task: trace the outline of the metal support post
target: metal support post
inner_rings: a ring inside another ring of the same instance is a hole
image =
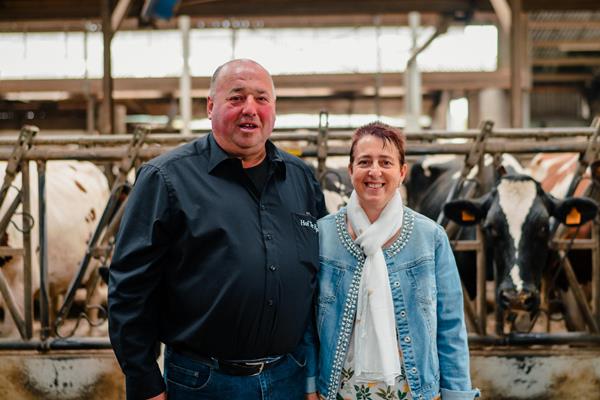
[[[322,110],[319,115],[319,125],[317,137],[317,157],[318,161],[317,168],[317,176],[320,183],[323,188],[326,169],[326,160],[328,153],[328,145],[327,141],[328,135],[328,112]]]
[[[191,94],[191,79],[189,62],[190,52],[190,17],[183,15],[178,17],[178,25],[181,33],[182,45],[182,71],[179,82],[180,90],[180,97],[179,101],[181,114],[181,122],[182,124],[181,133],[188,136],[191,132],[192,107]]]
[[[37,161],[38,181],[38,218],[39,252],[40,296],[40,303],[41,340],[46,340],[50,335],[50,304],[48,286],[48,255],[46,207],[46,165],[45,161]]]

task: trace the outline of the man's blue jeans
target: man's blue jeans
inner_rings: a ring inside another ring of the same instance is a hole
[[[164,376],[167,387],[167,394],[168,400],[202,400],[206,399],[215,400],[300,400],[304,399],[305,378],[305,366],[290,355],[286,355],[284,360],[278,364],[254,376],[233,376],[224,374],[190,357],[185,356],[167,348],[165,352],[165,361]]]

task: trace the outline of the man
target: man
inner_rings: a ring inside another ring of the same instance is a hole
[[[112,345],[125,375],[128,399],[238,399],[302,399],[305,393],[314,392],[314,356],[312,313],[316,270],[318,266],[318,232],[316,220],[326,214],[323,196],[313,175],[302,161],[277,149],[269,140],[275,121],[275,96],[272,78],[262,66],[251,60],[233,60],[219,67],[212,77],[207,109],[212,125],[212,133],[150,161],[140,170],[120,228],[110,273],[109,290],[109,328]],[[166,343],[164,381],[154,357],[158,341]]]

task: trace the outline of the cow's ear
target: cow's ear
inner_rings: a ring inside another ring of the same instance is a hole
[[[449,219],[462,226],[466,226],[478,224],[481,220],[485,218],[487,211],[486,205],[488,196],[485,196],[481,198],[472,200],[468,199],[460,199],[448,202],[444,206],[444,213]]]
[[[552,199],[554,203],[552,215],[562,223],[568,226],[578,226],[594,219],[598,212],[598,206],[596,202],[589,198],[581,197],[571,197],[563,200]]]

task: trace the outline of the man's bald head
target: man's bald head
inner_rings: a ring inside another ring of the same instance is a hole
[[[224,70],[241,65],[246,64],[252,64],[258,67],[264,71],[270,78],[273,91],[273,94],[275,94],[275,90],[271,75],[262,65],[253,60],[249,59],[235,59],[227,62],[219,66],[214,72],[211,78],[209,92],[209,96],[214,97],[219,78]]]

